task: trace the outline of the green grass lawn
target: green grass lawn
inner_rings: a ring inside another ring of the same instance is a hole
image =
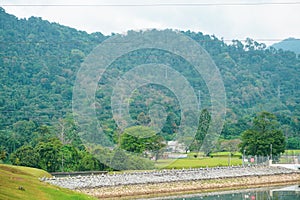
[[[156,168],[162,169],[160,168],[169,169],[175,169],[190,168],[211,167],[224,166],[228,166],[228,157],[216,157],[210,158],[206,157],[208,158],[197,158],[177,159],[173,159],[159,160],[155,163]],[[240,165],[242,164],[242,160],[236,157],[232,157],[230,163],[230,165]]]
[[[215,152],[217,153],[212,153],[211,156],[215,156],[218,157],[219,156],[223,156],[228,157],[228,156],[230,152]],[[243,155],[239,152],[234,152],[232,153],[233,155],[231,156],[238,157],[242,156]]]
[[[216,152],[209,154],[214,157],[228,157],[228,156],[230,152]],[[205,157],[205,156],[204,152],[192,152],[188,153],[188,158],[194,158],[194,155],[197,155],[199,157]],[[239,157],[243,155],[239,152],[234,152],[232,153],[234,157]]]
[[[228,158],[229,152],[220,152],[212,153],[211,156],[213,157],[204,157],[204,153],[202,152],[197,153],[191,152],[192,153],[188,153],[188,158],[178,159],[172,159],[158,160],[155,165],[157,169],[177,169],[188,168],[211,167],[224,166],[228,166]],[[242,165],[242,161],[241,156],[243,155],[239,152],[234,152],[231,158],[230,165]],[[300,155],[300,150],[286,150],[284,154],[282,155]],[[197,155],[197,158],[194,157],[194,155]]]
[[[14,199],[23,200],[21,199],[28,200],[28,199],[32,200],[36,199],[41,200],[61,200],[72,200],[74,199],[81,200],[95,199],[95,198],[70,190],[57,187],[44,182],[39,181],[38,178],[43,176],[50,177],[50,174],[42,170],[37,169],[33,168],[23,167],[8,165],[0,164],[0,199],[11,200],[16,200]],[[19,188],[23,188],[25,190],[20,190]]]
[[[291,156],[296,155],[300,155],[300,150],[299,149],[297,150],[285,150],[285,153],[284,151],[283,155],[287,155]]]

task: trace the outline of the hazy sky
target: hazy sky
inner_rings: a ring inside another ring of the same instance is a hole
[[[211,35],[213,34],[220,38],[222,37],[226,40],[238,39],[242,40],[248,37],[269,44],[290,37],[300,38],[300,1],[294,0],[222,0],[224,1],[216,0],[109,0],[59,0],[2,0],[0,4],[8,13],[13,14],[20,18],[27,18],[31,16],[37,16],[42,18],[51,22],[55,22],[89,32],[89,33],[97,31],[107,35],[111,33],[121,33],[132,29],[136,30],[150,28],[164,29],[168,28],[184,30],[200,31]]]

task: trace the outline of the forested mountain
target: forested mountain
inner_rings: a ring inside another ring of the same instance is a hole
[[[68,113],[72,113],[72,91],[77,72],[86,55],[95,47],[109,36],[105,36],[100,33],[90,34],[54,23],[50,23],[37,17],[32,17],[28,19],[19,19],[12,15],[7,14],[4,10],[0,8],[0,129],[2,134],[0,138],[1,146],[9,148],[8,152],[12,152],[21,146],[30,142],[34,134],[17,142],[16,138],[21,138],[25,130],[29,132],[41,132],[39,126],[46,125],[53,127],[53,131],[59,133],[62,122],[70,119]],[[220,70],[225,86],[227,98],[227,116],[225,125],[221,137],[228,139],[236,138],[249,127],[250,118],[257,112],[265,110],[275,113],[279,119],[286,135],[289,139],[289,145],[297,146],[297,136],[299,139],[300,121],[300,59],[291,51],[276,50],[273,46],[267,49],[265,45],[249,39],[244,42],[236,40],[229,44],[213,36],[188,31],[183,33],[197,41],[210,55]],[[153,86],[146,88],[141,88],[140,94],[146,94],[142,91],[148,91],[146,95],[133,94],[130,113],[138,125],[147,124],[147,99],[154,101],[159,101],[159,96],[163,94],[169,97],[162,105],[166,107],[168,114],[166,122],[161,134],[166,139],[172,139],[180,120],[178,103],[171,94],[158,86]],[[132,52],[131,61],[121,60],[113,64],[99,84],[99,88],[96,95],[99,106],[98,114],[106,134],[110,136],[112,141],[116,143],[116,126],[111,113],[101,108],[109,107],[110,99],[106,95],[111,88],[106,88],[105,83],[110,81],[110,74],[122,74],[129,69],[133,59],[136,65],[143,63],[150,54],[162,55],[167,60],[169,55],[165,52],[158,51],[152,52],[145,51],[143,52]],[[199,77],[193,77],[193,73],[181,59],[174,59],[170,57],[175,69],[185,74],[193,86],[204,93],[208,91],[205,84],[196,85],[193,81]],[[204,108],[209,108],[209,97],[204,97],[203,102]]]
[[[28,19],[18,19],[12,15],[6,14],[2,8],[0,11],[0,38],[1,44],[0,48],[1,56],[1,73],[0,85],[1,89],[0,106],[2,116],[0,122],[2,126],[10,125],[19,120],[33,120],[42,123],[50,123],[50,121],[65,115],[71,109],[72,89],[72,85],[79,67],[86,54],[98,44],[106,38],[101,33],[90,34],[49,22],[36,17],[32,17]]]
[[[274,48],[279,49],[287,50],[295,52],[296,54],[300,54],[300,39],[293,38],[289,38],[279,42],[272,45]]]

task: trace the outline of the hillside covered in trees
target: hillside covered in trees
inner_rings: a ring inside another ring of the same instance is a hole
[[[50,23],[37,17],[32,17],[28,19],[19,19],[12,15],[8,14],[1,7],[0,12],[0,136],[1,151],[10,154],[26,144],[32,147],[40,146],[48,142],[44,139],[38,140],[45,132],[43,128],[47,127],[46,133],[59,136],[60,142],[55,141],[56,146],[71,144],[76,147],[78,151],[82,150],[81,144],[76,137],[76,133],[80,132],[72,120],[72,94],[76,74],[85,58],[96,46],[109,37],[99,33],[88,33],[54,23]],[[300,59],[294,52],[279,50],[265,45],[248,38],[244,41],[234,40],[230,43],[225,43],[222,39],[199,32],[187,31],[183,33],[198,42],[210,55],[219,69],[222,76],[225,87],[227,99],[227,113],[226,120],[221,137],[225,139],[234,139],[239,138],[241,133],[248,128],[254,114],[263,110],[271,112],[276,115],[287,138],[289,148],[300,148],[298,140],[300,127]],[[110,99],[108,95],[112,89],[105,86],[115,74],[121,75],[130,69],[133,61],[135,65],[146,63],[150,54],[158,55],[170,60],[175,69],[186,76],[192,86],[197,90],[201,91],[201,105],[209,110],[209,99],[208,90],[204,82],[195,77],[193,71],[181,60],[172,58],[168,53],[157,50],[153,52],[146,51],[132,52],[130,59],[120,59],[112,65],[100,82],[96,95],[98,104],[97,114],[105,133],[109,136],[112,142],[117,143],[118,129],[109,111]],[[148,125],[149,121],[147,102],[159,101],[161,95],[168,97],[162,103],[168,114],[166,122],[160,134],[165,140],[171,140],[180,124],[180,109],[175,97],[168,91],[158,86],[145,86],[133,94],[130,106],[130,114],[136,121],[136,125]],[[32,151],[29,146],[25,151]],[[40,167],[46,163],[39,163]]]
[[[286,39],[272,45],[272,47],[277,48],[275,49],[280,49],[292,51],[296,53],[297,54],[299,54],[300,52],[300,39],[293,38],[290,38]]]

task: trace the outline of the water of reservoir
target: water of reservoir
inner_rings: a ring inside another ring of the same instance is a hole
[[[294,185],[290,186],[285,186],[269,188],[248,189],[242,190],[237,190],[222,192],[217,192],[201,194],[195,194],[169,197],[149,198],[152,200],[164,199],[169,200],[225,200],[300,200],[300,185]]]

